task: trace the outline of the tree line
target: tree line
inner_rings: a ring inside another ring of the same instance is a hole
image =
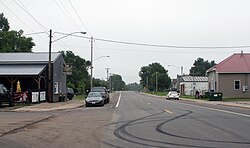
[[[135,83],[127,84],[123,81],[122,76],[118,74],[114,74],[110,76],[108,80],[102,80],[97,78],[93,78],[93,86],[102,86],[106,87],[115,91],[126,90],[135,90],[146,89],[150,91],[163,91],[171,87],[171,79],[168,74],[168,72],[161,64],[156,62],[148,65],[149,66],[142,66],[139,72],[140,80],[140,84]],[[10,30],[10,26],[8,20],[3,13],[0,13],[0,52],[32,52],[32,50],[35,45],[31,37],[25,37],[23,34],[23,30],[16,31],[14,30]],[[88,72],[91,64],[90,61],[88,61],[75,54],[71,51],[61,51],[62,54],[66,63],[69,63],[73,65],[72,74],[67,77],[67,87],[70,87],[74,89],[76,93],[83,94],[90,90],[90,76]],[[202,58],[198,58],[194,62],[193,66],[188,70],[190,71],[189,75],[200,76],[205,76],[206,70],[215,65],[215,61],[210,62]]]

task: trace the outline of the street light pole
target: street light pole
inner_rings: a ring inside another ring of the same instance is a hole
[[[52,39],[52,29],[50,29],[49,40],[49,58],[48,73],[48,84],[49,82],[48,87],[48,101],[52,103],[53,101],[52,97],[52,93],[50,92],[52,92],[51,88],[52,90],[51,75],[51,53]]]
[[[86,34],[86,32],[75,32],[68,34],[67,34],[64,36],[53,41],[52,40],[52,29],[50,29],[49,38],[49,57],[48,72],[48,101],[52,103],[53,101],[52,93],[53,91],[52,76],[52,71],[51,58],[52,42],[55,42],[66,37],[77,33]],[[54,32],[57,33],[61,33],[59,32]]]
[[[100,57],[99,57],[93,60],[94,61],[98,60],[102,58],[107,57],[109,58],[111,56],[102,56]]]
[[[183,75],[183,66],[180,67],[175,65],[168,65],[168,67],[172,66],[177,68],[180,69],[181,73],[179,74]]]
[[[91,36],[91,65],[90,69],[91,67],[91,71],[90,84],[90,90],[93,86],[93,36]]]
[[[158,72],[156,72],[156,92],[158,92]]]

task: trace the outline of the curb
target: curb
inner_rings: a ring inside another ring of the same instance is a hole
[[[197,100],[182,98],[180,98],[180,100],[187,101],[195,103],[199,103],[210,104],[223,106],[234,107],[242,108],[246,109],[250,109],[250,105],[239,104],[233,103],[235,104],[228,104],[220,102],[214,102],[203,100]],[[159,96],[151,94],[143,93],[144,94],[149,95],[147,96],[162,97],[163,99],[163,96]]]
[[[242,106],[231,104],[216,104],[222,106],[235,107],[239,108],[250,109],[250,106]]]
[[[246,106],[247,105],[235,104],[236,103],[232,104],[228,104],[220,102],[213,102],[202,100],[201,101],[197,100],[191,100],[183,98],[181,98],[181,100],[190,101],[190,102],[199,103],[211,104],[223,106],[234,107],[242,108],[246,109],[250,109],[250,105]]]
[[[25,107],[12,110],[14,112],[41,112],[50,111],[61,110],[65,110],[70,109],[79,108],[84,106],[84,103],[83,102],[79,102],[77,103],[71,103],[65,104],[61,106],[58,106],[50,108],[37,108],[33,106],[34,107]]]

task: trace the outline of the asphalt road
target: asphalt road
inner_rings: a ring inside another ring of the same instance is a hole
[[[230,107],[206,105],[183,101],[166,100],[161,98],[147,95],[136,92],[123,92],[121,93],[112,94],[111,102],[103,107],[91,107],[87,108],[83,107],[79,108],[59,111],[41,112],[0,112],[0,147],[18,147],[22,148],[31,147],[76,147],[111,148],[109,147],[120,148],[149,147],[163,148],[168,147],[197,147],[202,148],[207,147],[211,148],[218,147],[250,147],[250,110]]]
[[[130,92],[122,92],[119,106],[115,109],[112,121],[108,127],[108,139],[105,140],[102,147],[157,147],[161,148],[168,147],[197,147],[201,148],[206,147],[233,147],[250,147],[250,109],[246,115],[247,110],[243,110],[244,113],[239,113],[240,109],[236,109],[227,107],[227,108],[220,106],[201,106],[198,104],[191,104],[186,102],[170,100],[170,101],[136,93]]]

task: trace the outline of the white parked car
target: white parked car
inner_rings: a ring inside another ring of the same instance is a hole
[[[175,91],[169,91],[166,97],[167,101],[168,100],[172,99],[179,100],[179,93]]]

